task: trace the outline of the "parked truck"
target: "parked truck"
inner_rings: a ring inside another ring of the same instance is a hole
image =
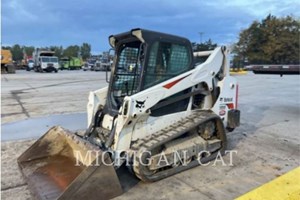
[[[60,59],[60,68],[58,69],[63,70],[68,70],[69,68],[69,58],[68,57],[64,57]]]
[[[82,60],[80,58],[76,57],[65,57],[61,59],[60,64],[60,69],[63,70],[76,70],[81,69],[82,65]]]
[[[70,68],[71,70],[76,69],[74,70],[81,69],[82,65],[82,60],[80,58],[76,57],[70,57]]]
[[[34,67],[34,71],[39,72],[45,72],[43,71],[49,72],[53,72],[53,70],[56,74],[59,68],[58,57],[54,56],[54,51],[52,51],[36,49],[37,50],[33,52]]]
[[[93,58],[90,58],[87,60],[86,61],[82,68],[84,72],[85,71],[90,70],[90,71],[94,71],[94,69],[96,65],[97,59]]]
[[[110,71],[111,69],[111,63],[109,59],[107,58],[101,58],[101,60],[96,61],[94,69],[96,71]]]
[[[5,50],[1,49],[1,73],[15,73],[15,67],[13,63],[12,56],[12,54],[10,50]]]

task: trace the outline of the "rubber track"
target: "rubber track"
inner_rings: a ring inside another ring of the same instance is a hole
[[[147,154],[143,154],[143,152],[152,150],[180,136],[196,127],[209,121],[214,120],[217,122],[217,129],[222,145],[221,152],[223,155],[226,148],[226,137],[224,127],[222,122],[219,116],[210,111],[196,110],[189,116],[180,120],[177,122],[145,138],[137,140],[131,147],[132,150],[136,151],[136,154],[134,158],[135,162],[133,166],[133,170],[136,176],[143,181],[147,182],[151,182],[159,180],[199,165],[199,162],[196,160],[192,162],[185,166],[180,166],[162,171],[160,171],[154,174],[149,173],[147,166],[142,165],[139,161],[142,160],[145,164],[147,159]],[[201,159],[201,163],[207,162],[213,159],[217,156],[217,152],[206,158]]]

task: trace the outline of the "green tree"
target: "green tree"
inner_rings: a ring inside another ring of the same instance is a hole
[[[0,48],[7,50],[11,50],[11,46],[3,46]]]
[[[80,48],[80,52],[83,60],[85,60],[91,56],[91,45],[87,43],[83,43]]]
[[[66,57],[77,57],[79,55],[80,51],[80,47],[77,45],[70,45],[72,46],[68,46],[63,52],[63,56]]]
[[[16,44],[12,46],[11,51],[13,58],[14,61],[21,61],[23,58],[23,51],[21,47],[19,46],[21,45]]]
[[[290,16],[278,18],[270,14],[264,19],[261,22],[255,21],[250,25],[250,27],[242,31],[239,36],[239,40],[234,47],[234,51],[235,55],[233,61],[235,66],[241,67],[247,62],[250,64],[294,64],[299,63],[299,31],[300,25],[299,21]]]
[[[207,40],[206,42],[202,43],[198,43],[194,42],[192,43],[192,47],[194,52],[201,51],[206,51],[215,49],[217,47],[217,43],[213,43],[211,39]],[[208,57],[208,56],[203,57],[203,56],[199,57],[195,57],[194,59],[194,62],[198,64],[201,63],[205,62]]]
[[[207,40],[207,41],[203,43],[199,43],[193,42],[192,45],[194,51],[203,51],[212,50],[217,47],[217,43],[213,43],[211,39]]]
[[[63,52],[64,50],[62,46],[50,46],[50,50],[55,52],[54,55],[54,56],[58,56],[56,57],[61,58],[63,56]]]
[[[32,56],[33,52],[34,52],[35,48],[34,46],[24,46],[22,47],[23,51],[24,52],[25,52],[27,56]]]

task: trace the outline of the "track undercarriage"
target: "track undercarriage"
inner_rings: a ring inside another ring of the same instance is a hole
[[[159,180],[188,169],[209,161],[215,158],[220,152],[222,156],[226,148],[226,137],[224,128],[221,119],[216,115],[211,112],[205,111],[194,111],[192,115],[146,138],[139,140],[132,145],[132,150],[136,152],[133,159],[133,170],[137,177],[144,181],[150,182]]]

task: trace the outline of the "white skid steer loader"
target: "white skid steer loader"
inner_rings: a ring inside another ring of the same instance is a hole
[[[90,93],[87,106],[88,120],[88,127],[84,134],[76,134],[59,127],[53,127],[18,158],[19,166],[29,185],[30,189],[38,199],[108,199],[118,196],[123,192],[115,170],[123,164],[141,180],[149,182],[156,181],[204,163],[216,158],[218,153],[224,154],[226,147],[226,131],[231,131],[239,125],[240,112],[237,108],[238,85],[236,79],[229,75],[229,50],[224,47],[218,47],[211,51],[193,53],[190,41],[182,37],[141,29],[134,29],[128,32],[110,36],[109,41],[115,52],[114,60],[108,87],[103,88]],[[202,58],[200,63],[195,62],[194,56]],[[160,160],[162,154],[166,157],[165,162]]]

